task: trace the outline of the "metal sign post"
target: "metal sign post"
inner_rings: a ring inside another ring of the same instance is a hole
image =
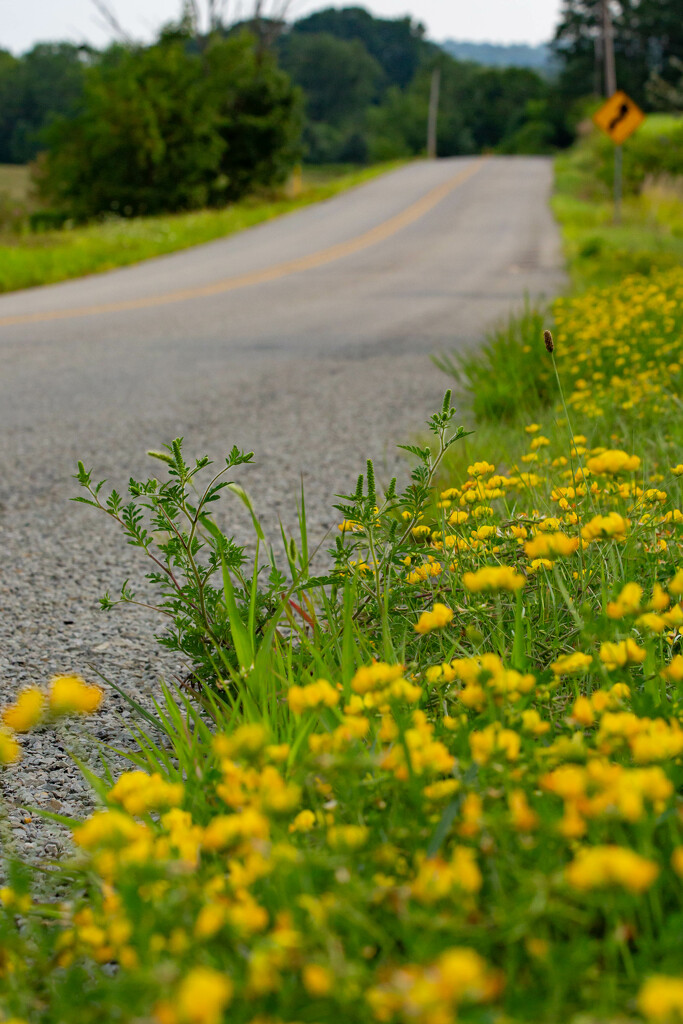
[[[612,97],[617,91],[614,49],[614,35],[609,4],[610,0],[602,0],[603,30],[603,46],[606,94],[608,98]],[[622,157],[621,146],[617,143],[614,153],[614,223],[620,223],[621,217],[622,183]]]
[[[605,79],[605,91],[608,99],[593,117],[594,122],[615,143],[613,184],[614,204],[614,221],[617,225],[621,220],[623,182],[622,163],[623,159],[622,144],[642,122],[645,116],[638,106],[622,91],[617,90],[614,50],[614,35],[609,4],[609,0],[601,0],[603,31],[603,44]]]

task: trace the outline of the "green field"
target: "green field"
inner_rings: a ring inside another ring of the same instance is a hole
[[[27,202],[29,197],[30,185],[29,169],[24,166],[4,164],[0,164],[0,195],[4,194],[15,200],[19,200],[23,202]]]
[[[224,208],[145,218],[112,218],[100,223],[44,232],[0,235],[0,293],[45,284],[108,270],[227,236],[310,204],[327,199],[402,165],[406,161],[395,161],[360,169],[340,166],[305,169],[299,190],[290,187],[274,197],[252,197]],[[2,167],[8,182],[14,182],[14,188],[26,187],[27,169]]]

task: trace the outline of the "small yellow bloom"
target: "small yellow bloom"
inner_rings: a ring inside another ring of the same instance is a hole
[[[683,978],[655,975],[648,978],[642,986],[638,995],[638,1008],[647,1019],[665,1024],[683,1019]]]
[[[643,594],[643,588],[637,584],[632,582],[626,584],[622,589],[617,599],[613,602],[609,602],[607,606],[607,615],[613,619],[619,619],[627,615],[635,615],[639,612]]]
[[[289,832],[307,832],[314,828],[316,821],[315,814],[310,810],[306,809],[299,812],[289,826]]]
[[[580,652],[576,652],[571,654],[562,656],[549,666],[554,675],[559,676],[571,675],[586,671],[592,665],[592,656]]]
[[[324,707],[335,707],[339,702],[339,693],[328,681],[321,679],[313,683],[303,686],[291,686],[288,692],[288,702],[293,714],[300,715],[306,710]]]
[[[554,559],[558,557],[567,557],[573,554],[578,549],[580,541],[578,537],[571,538],[562,532],[554,532],[552,533],[539,533],[531,540],[524,544],[525,553],[530,559],[541,558],[547,558]]]
[[[19,745],[12,735],[4,730],[0,729],[0,765],[6,765],[14,763],[20,760],[21,754],[21,749]]]
[[[42,692],[33,686],[20,692],[14,704],[4,709],[1,716],[3,724],[8,728],[19,733],[27,732],[41,721],[45,707],[45,698]]]
[[[485,461],[477,462],[468,467],[468,475],[475,477],[480,477],[485,475],[489,475],[495,472],[495,466]]]
[[[302,981],[308,995],[314,998],[320,998],[329,994],[333,988],[334,982],[334,976],[329,969],[323,966],[315,964],[306,964],[302,971]]]
[[[683,568],[679,568],[674,576],[670,581],[668,586],[668,590],[671,595],[677,598],[683,597]]]
[[[328,829],[327,838],[328,845],[335,850],[343,849],[350,850],[358,849],[365,845],[369,835],[369,831],[367,827],[358,825],[341,825],[337,826],[332,826]]]
[[[55,714],[85,713],[90,714],[97,710],[103,699],[103,692],[101,688],[95,685],[89,685],[80,676],[56,676],[51,680],[49,694],[49,702],[50,710]]]
[[[180,1024],[221,1024],[224,1010],[231,1000],[233,993],[233,984],[227,976],[211,968],[199,966],[192,969],[181,982],[176,993],[176,1006]]]
[[[453,618],[454,612],[445,605],[441,603],[435,603],[433,607],[432,611],[423,612],[414,628],[417,633],[421,634],[425,634],[433,630],[445,627]]]
[[[628,638],[618,642],[606,642],[601,645],[599,655],[600,659],[609,671],[632,665],[641,664],[645,659],[646,653],[645,649],[639,647],[633,639]]]

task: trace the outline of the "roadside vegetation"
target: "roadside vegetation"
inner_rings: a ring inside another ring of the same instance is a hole
[[[113,580],[102,610],[140,603],[159,612],[157,642],[184,659],[185,677],[161,684],[155,705],[139,702],[134,686],[78,676],[76,663],[22,691],[0,713],[0,772],[20,772],[26,733],[53,729],[82,748],[83,728],[69,732],[69,720],[95,716],[114,688],[134,715],[121,751],[102,746],[85,772],[97,809],[83,822],[48,814],[72,837],[69,856],[55,864],[26,863],[1,813],[0,1020],[5,1024],[338,1024],[473,1024],[625,1021],[682,1024],[683,998],[680,940],[683,923],[683,293],[679,121],[653,118],[625,150],[627,194],[622,225],[611,225],[609,148],[591,135],[558,161],[555,209],[563,230],[573,289],[542,312],[529,308],[472,353],[437,357],[458,387],[458,420],[448,391],[421,438],[402,446],[411,465],[404,482],[379,480],[368,461],[352,493],[338,497],[339,523],[323,550],[313,548],[301,493],[296,537],[259,520],[247,490],[252,453],[233,448],[219,466],[186,450],[180,437],[150,451],[150,476],[111,487],[80,462],[74,496],[140,553],[142,582]],[[128,230],[131,260],[227,232],[359,181],[346,175],[265,206],[234,195],[229,209],[125,220],[38,236],[16,253],[54,252],[42,275],[80,263],[118,259]],[[672,6],[645,1],[619,7],[617,71],[636,100],[675,93],[681,25]],[[565,99],[590,93],[598,4],[571,0],[557,35],[565,63],[558,88]],[[416,43],[417,65],[368,105],[367,119],[392,128],[423,120],[428,72]],[[224,102],[196,72],[208,55],[192,24],[184,23],[162,43],[190,83],[193,111]],[[90,77],[91,99],[119,110],[121,75],[140,102],[133,52],[116,49]],[[188,126],[198,150],[200,124],[210,125],[199,206],[215,185],[230,120],[206,118]],[[327,12],[326,32],[382,51],[367,22]],[[56,126],[73,161],[90,128],[110,154],[112,141],[81,109],[81,121]],[[160,103],[133,107],[151,118],[147,154],[161,167],[166,141]],[[358,122],[340,120],[335,137],[307,106],[308,145],[353,138]],[[237,544],[229,527],[231,501],[247,507],[254,528],[250,545]],[[268,58],[269,90],[297,102],[274,59]],[[143,58],[167,82],[163,55],[150,47]],[[232,49],[250,76],[255,66],[243,41]],[[539,98],[525,108],[532,124],[547,123]],[[274,177],[261,187],[275,187],[287,163],[272,152]],[[146,209],[143,174],[130,213]],[[460,66],[450,82],[483,80]],[[88,153],[80,171],[91,173],[98,153]],[[353,52],[369,73],[377,71],[355,45]],[[0,99],[4,74],[18,69],[0,59]],[[654,44],[673,39],[671,55]],[[397,114],[381,122],[382,104]],[[111,191],[98,212],[111,212]]]
[[[330,198],[401,165],[400,160],[362,168],[336,166],[329,168],[305,168],[300,176],[295,176],[288,187],[250,196],[223,208],[137,218],[110,217],[91,224],[66,226],[57,230],[0,235],[0,293],[59,281],[112,269],[224,237],[316,202]]]
[[[629,273],[645,273],[680,265],[683,256],[683,115],[650,114],[641,127],[623,146],[624,188],[621,223],[614,224],[612,143],[595,130],[579,144],[556,159],[556,188],[552,209],[563,228],[566,250],[574,287],[583,288],[600,283],[610,283]]]
[[[339,527],[313,577],[304,496],[299,503],[299,532],[278,546],[242,488],[254,455],[233,449],[219,467],[189,457],[179,439],[151,453],[151,476],[113,492],[80,464],[80,498],[147,557],[161,623],[160,642],[185,656],[188,675],[182,687],[163,686],[153,711],[125,692],[136,719],[129,768],[88,773],[100,806],[86,822],[70,822],[75,853],[46,872],[18,862],[5,835],[7,885],[0,893],[0,1012],[17,1024],[134,1020],[160,1024],[193,1024],[361,1021],[381,1024],[629,1019],[674,1024],[683,1018],[680,934],[683,917],[683,544],[683,417],[683,267],[675,266],[624,277],[611,265],[613,235],[605,222],[606,245],[592,256],[612,282],[561,297],[544,317],[530,310],[457,367],[465,410],[457,427],[449,393],[428,424],[425,442],[406,446],[414,467],[407,485],[380,484],[368,462],[353,493],[339,498]],[[107,688],[68,674],[25,691],[1,714],[0,759],[15,772],[25,731],[52,728],[67,715],[96,714]],[[244,549],[220,528],[217,502],[244,502],[253,514],[254,542]],[[103,608],[137,601],[133,580],[103,598]],[[572,272],[580,270],[582,257],[564,221]]]

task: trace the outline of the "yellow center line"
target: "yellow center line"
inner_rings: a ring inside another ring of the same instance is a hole
[[[60,310],[12,315],[0,318],[0,326],[4,326],[67,319],[157,307],[216,295],[282,278],[288,275],[320,267],[378,244],[420,219],[481,168],[486,156],[476,161],[450,180],[434,188],[404,210],[359,236],[308,255],[280,263],[268,268],[226,278],[213,283],[140,298]]]

